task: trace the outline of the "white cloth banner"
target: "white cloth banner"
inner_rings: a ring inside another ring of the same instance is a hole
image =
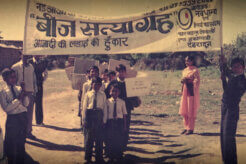
[[[221,48],[221,28],[222,0],[170,0],[164,1],[165,5],[162,6],[157,10],[137,16],[127,18],[111,19],[105,19],[93,17],[87,17],[64,11],[35,0],[28,1],[25,27],[24,46],[24,55],[53,55],[108,54],[133,53],[147,53],[162,52],[185,51],[200,51],[215,50]]]

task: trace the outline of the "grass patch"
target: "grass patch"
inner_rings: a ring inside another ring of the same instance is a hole
[[[139,113],[145,113],[147,109],[150,116],[163,116],[176,117],[180,117],[178,114],[181,89],[181,85],[180,80],[182,75],[182,71],[149,71],[145,73],[147,73],[149,78],[153,81],[151,90],[151,94],[146,96],[141,97],[142,103],[141,110],[138,110]],[[199,109],[197,119],[201,121],[206,121],[204,115],[208,115],[208,116],[212,115],[216,117],[210,119],[217,119],[220,115],[220,108],[223,91],[221,84],[220,76],[220,72],[217,66],[210,66],[206,68],[199,68],[200,72],[201,81],[200,86],[200,101],[201,105]],[[246,109],[246,96],[245,94],[241,101],[240,108],[242,109]],[[241,110],[240,113],[246,114],[246,110]]]

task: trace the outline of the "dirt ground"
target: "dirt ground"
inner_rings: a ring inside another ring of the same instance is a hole
[[[196,164],[200,163],[213,164],[217,164],[222,163],[221,158],[219,139],[219,122],[210,122],[206,125],[197,121],[196,126],[195,134],[187,136],[179,134],[183,129],[181,116],[179,119],[172,117],[152,116],[147,113],[152,107],[147,110],[140,107],[133,110],[130,133],[130,139],[127,150],[124,154],[127,163],[178,163]],[[77,95],[78,91],[72,90],[70,85],[64,85],[62,90],[52,92],[47,94],[48,85],[56,81],[52,78],[52,74],[60,73],[64,72],[64,83],[69,83],[66,77],[64,70],[54,70],[45,83],[44,88],[44,119],[45,127],[36,126],[34,114],[33,127],[33,133],[37,138],[34,140],[27,139],[26,146],[26,151],[29,158],[27,163],[54,164],[75,164],[84,163],[84,150],[83,135],[80,129],[80,120],[77,114],[78,106]],[[238,157],[239,163],[245,163],[246,159],[245,155],[246,147],[246,130],[244,129],[246,122],[246,115],[241,115],[238,127],[237,139],[238,153]],[[4,130],[6,116],[2,109],[0,112],[1,126]],[[209,119],[210,115],[204,115],[204,119]]]

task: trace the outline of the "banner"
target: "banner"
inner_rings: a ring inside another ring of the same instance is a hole
[[[82,16],[59,9],[35,0],[28,0],[25,28],[24,45],[23,47],[25,55],[69,55],[92,54],[112,54],[135,53],[173,52],[174,51],[199,51],[216,50],[221,47],[221,29],[222,23],[221,19],[222,9],[222,0],[170,0],[164,1],[165,5],[156,10],[136,16],[127,18],[109,19]]]

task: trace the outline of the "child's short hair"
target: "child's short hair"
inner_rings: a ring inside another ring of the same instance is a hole
[[[102,79],[99,77],[93,77],[92,80],[92,85],[94,83],[98,83],[102,84]]]
[[[118,84],[116,83],[115,83],[110,86],[110,90],[113,88],[117,88],[120,92],[120,88]]]
[[[231,62],[231,68],[234,64],[238,63],[241,64],[244,68],[245,66],[245,64],[243,59],[242,58],[236,57],[237,58],[233,58]]]
[[[89,70],[90,70],[90,71],[94,69],[95,70],[98,72],[99,72],[99,68],[96,66],[91,66]]]
[[[103,74],[107,74],[108,76],[108,71],[109,73],[108,69],[106,69],[101,73]]]
[[[122,71],[126,71],[126,67],[122,64],[121,64],[117,67],[116,68],[117,73],[118,72]]]
[[[6,68],[2,71],[2,77],[5,82],[9,76],[10,75],[13,73],[14,73],[16,72],[12,69]]]
[[[110,71],[108,74],[109,77],[111,75],[116,76],[116,72],[114,71]]]

